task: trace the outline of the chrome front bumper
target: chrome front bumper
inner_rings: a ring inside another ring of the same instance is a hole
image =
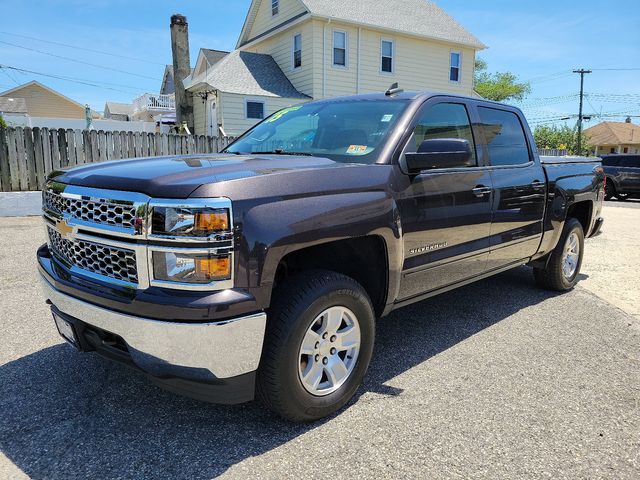
[[[155,376],[171,376],[189,378],[203,381],[230,378],[256,371],[261,355],[267,316],[264,312],[219,322],[207,323],[173,323],[132,316],[105,309],[64,294],[56,290],[45,278],[40,277],[45,296],[60,312],[89,325],[119,336],[123,339],[127,346],[133,362],[144,371]]]

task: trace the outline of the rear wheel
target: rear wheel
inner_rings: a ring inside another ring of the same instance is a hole
[[[566,291],[572,289],[578,281],[583,256],[584,238],[584,234],[582,226],[578,220],[574,218],[570,218],[566,222],[560,239],[544,268],[534,268],[534,274],[537,284],[544,288],[559,291]]]
[[[616,191],[615,186],[611,180],[609,179],[608,178],[606,183],[605,190],[605,200],[609,200],[614,199],[612,198],[616,196]]]
[[[361,382],[368,367],[373,350],[375,317],[371,301],[362,286],[353,279],[338,273],[326,271],[311,271],[290,278],[278,288],[270,311],[261,363],[258,371],[257,388],[258,397],[266,406],[281,416],[292,421],[312,421],[328,415],[340,409],[351,399]]]

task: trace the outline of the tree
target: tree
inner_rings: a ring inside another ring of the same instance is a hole
[[[583,155],[588,154],[589,150],[587,143],[588,138],[583,131],[582,136],[582,152],[577,152],[577,128],[573,128],[567,125],[558,126],[554,125],[537,125],[534,130],[534,137],[537,147],[541,149],[552,149],[567,150],[570,155]]]
[[[515,74],[508,72],[502,72],[490,73],[486,71],[488,67],[487,62],[479,58],[475,62],[474,85],[475,91],[484,98],[490,100],[499,101],[514,100],[518,101],[524,99],[526,95],[530,93],[531,88],[529,82],[518,82],[518,78]]]
[[[0,128],[5,129],[3,128],[7,128],[7,124],[2,115],[0,113]]]

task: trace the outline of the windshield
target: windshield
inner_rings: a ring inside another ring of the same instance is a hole
[[[243,154],[270,153],[284,155],[310,155],[326,157],[339,162],[373,163],[377,160],[377,150],[408,104],[408,100],[400,99],[388,99],[368,100],[358,99],[306,104],[280,110],[246,133],[224,151],[230,153]]]

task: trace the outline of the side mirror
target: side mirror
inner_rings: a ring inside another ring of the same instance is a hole
[[[434,139],[424,140],[419,147],[417,152],[405,154],[407,166],[410,174],[416,174],[425,170],[446,168],[465,167],[471,166],[472,154],[470,142],[464,139],[455,139]]]

